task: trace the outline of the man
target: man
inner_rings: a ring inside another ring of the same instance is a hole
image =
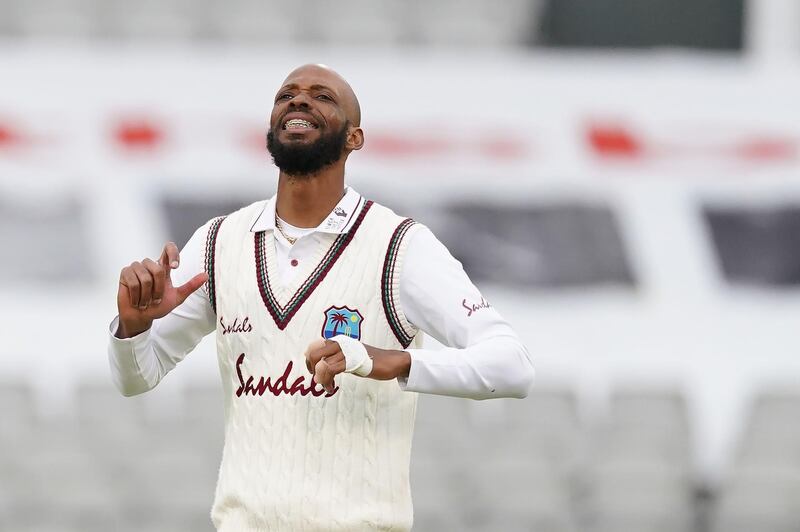
[[[158,261],[145,259],[122,269],[118,294],[119,317],[112,322],[109,355],[114,383],[125,396],[149,391],[206,335],[216,330],[218,356],[225,397],[225,443],[212,514],[213,523],[220,531],[371,530],[409,530],[413,522],[408,473],[417,392],[477,398],[524,397],[532,384],[533,370],[529,355],[509,326],[478,292],[458,263],[428,229],[364,198],[343,183],[347,156],[364,145],[359,103],[350,85],[329,67],[308,64],[292,71],[276,95],[266,144],[280,171],[276,196],[207,223],[196,232],[179,255],[175,244],[166,244]],[[437,351],[420,349],[422,330],[453,347]]]

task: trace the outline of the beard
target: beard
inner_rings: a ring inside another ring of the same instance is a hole
[[[267,134],[267,148],[272,157],[275,164],[283,173],[295,177],[311,176],[340,159],[344,152],[349,122],[346,122],[340,130],[321,134],[318,140],[310,144],[304,144],[282,143],[277,137],[278,130],[270,129]]]

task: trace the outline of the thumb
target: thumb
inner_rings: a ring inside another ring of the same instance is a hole
[[[202,286],[208,279],[208,274],[205,272],[201,272],[182,285],[176,288],[177,296],[177,302],[179,305],[184,302],[186,298]]]

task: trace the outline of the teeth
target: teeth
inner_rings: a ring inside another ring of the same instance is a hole
[[[314,128],[315,126],[309,122],[305,120],[301,119],[291,119],[285,123],[284,128],[285,129],[308,128]]]

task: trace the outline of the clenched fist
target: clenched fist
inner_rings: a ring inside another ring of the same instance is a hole
[[[378,380],[388,380],[400,377],[408,377],[411,364],[411,358],[408,352],[403,351],[382,349],[365,344],[361,344],[366,351],[367,355],[371,361],[371,369],[366,373],[359,372],[357,367],[348,371],[348,360],[340,344],[333,340],[327,339],[317,339],[309,344],[305,352],[306,366],[308,371],[314,376],[314,380],[322,386],[327,392],[332,393],[335,387],[335,376],[346,371],[360,376]]]
[[[158,262],[148,259],[138,262],[134,262],[122,269],[120,274],[117,300],[119,316],[119,327],[115,335],[120,338],[129,338],[149,329],[153,321],[167,315],[207,281],[208,275],[204,272],[197,275],[181,286],[174,287],[170,278],[170,272],[179,266],[179,252],[177,247],[172,241],[165,245]]]

